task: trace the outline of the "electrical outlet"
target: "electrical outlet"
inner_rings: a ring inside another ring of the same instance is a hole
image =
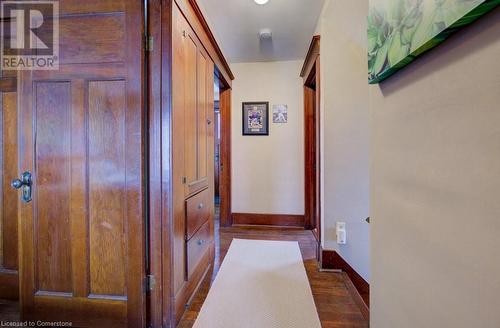
[[[337,243],[340,244],[346,244],[347,240],[346,239],[347,235],[346,230],[346,223],[344,222],[337,222],[336,225],[336,231]]]

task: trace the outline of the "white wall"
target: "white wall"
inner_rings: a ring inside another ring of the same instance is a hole
[[[374,129],[372,145],[372,241],[371,328],[467,327],[500,328],[500,53],[500,7],[469,27],[461,30],[442,44],[381,84],[370,88],[370,104]]]
[[[369,215],[369,140],[370,136],[368,98],[367,69],[367,52],[366,19],[368,11],[368,0],[327,0],[316,30],[321,36],[320,46],[321,74],[322,170],[323,175],[322,198],[322,234],[323,248],[337,251],[365,280],[370,281],[369,256],[369,225],[365,220]],[[345,221],[347,226],[347,245],[337,245],[335,231],[336,221]]]
[[[303,82],[299,75],[303,61],[287,61],[279,62],[239,63],[230,65],[235,77],[232,87],[232,212],[237,213],[284,214],[304,215],[304,167]],[[269,113],[270,117],[270,136],[242,136],[242,102],[265,101],[270,103]],[[273,104],[288,104],[288,124],[272,124],[272,108]]]

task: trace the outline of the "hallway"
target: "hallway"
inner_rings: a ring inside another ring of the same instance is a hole
[[[192,327],[207,295],[211,283],[215,277],[222,261],[231,243],[233,238],[244,239],[298,241],[311,287],[318,314],[323,328],[346,327],[368,327],[367,311],[362,311],[353,298],[353,293],[357,293],[353,287],[349,287],[351,283],[345,273],[323,272],[318,271],[318,263],[316,259],[317,243],[311,231],[299,229],[243,226],[223,227],[219,229],[216,224],[216,246],[216,253],[214,266],[206,276],[181,320],[177,328],[188,328]]]
[[[66,326],[89,328],[500,328],[500,198],[500,62],[500,0],[42,0],[0,0],[0,322],[0,326]]]

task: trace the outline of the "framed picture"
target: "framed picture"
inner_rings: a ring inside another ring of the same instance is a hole
[[[258,135],[265,136],[269,135],[269,102],[244,102],[242,105],[242,135]]]
[[[276,104],[278,105],[273,105],[273,123],[287,123],[288,115],[287,117],[288,112],[288,108],[287,105],[281,104]]]
[[[414,59],[442,42],[451,34],[460,28],[473,22],[481,16],[498,6],[500,1],[496,0],[419,0],[412,1],[394,0],[369,0],[370,9],[368,17],[368,58],[369,74],[368,79],[371,84],[379,83],[403,67],[411,63]]]

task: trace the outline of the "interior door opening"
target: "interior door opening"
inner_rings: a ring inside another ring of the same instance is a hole
[[[305,203],[306,229],[311,229],[319,245],[321,241],[321,230],[320,187],[321,180],[320,161],[320,105],[319,54],[311,67],[309,74],[305,76],[304,91],[305,149]]]
[[[217,78],[215,78],[214,85],[214,143],[215,147],[214,152],[214,193],[215,213],[215,217],[216,229],[220,220],[220,201],[221,203],[220,194],[220,173],[221,169],[220,156],[220,143],[221,139],[220,120],[220,91],[219,82]]]
[[[222,203],[226,203],[227,199],[221,199],[221,194],[220,190],[221,186],[220,179],[221,181],[221,135],[221,124],[220,101],[220,90],[221,84],[216,74],[214,77],[214,121],[213,127],[214,131],[214,176],[214,218],[214,256],[213,277],[216,273],[216,263],[219,263],[220,255],[220,245],[219,230],[221,225],[220,212]]]

